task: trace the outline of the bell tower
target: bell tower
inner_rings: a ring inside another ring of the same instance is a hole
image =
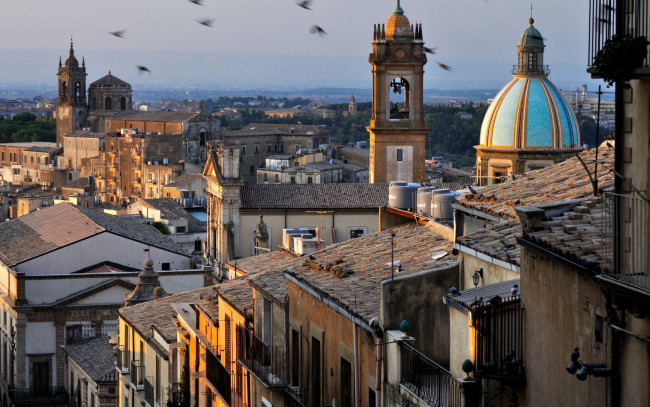
[[[86,121],[88,110],[86,98],[86,75],[85,60],[82,59],[81,67],[74,54],[73,44],[71,39],[69,54],[64,66],[59,58],[58,79],[58,97],[56,109],[56,141],[59,146],[62,146],[64,136],[74,131],[81,129]]]
[[[425,127],[423,111],[423,82],[424,66],[427,61],[424,48],[421,24],[411,25],[398,0],[395,8],[385,24],[375,24],[373,33],[372,52],[369,56],[369,61],[372,66],[373,97],[371,122],[367,129],[370,134],[370,154],[369,161],[370,183],[386,183],[396,180],[412,182],[423,182],[425,178],[425,136],[429,129]]]

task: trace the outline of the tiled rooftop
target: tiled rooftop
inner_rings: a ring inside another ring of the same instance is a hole
[[[188,186],[198,179],[204,176],[200,173],[196,173],[184,172],[175,178],[174,181],[166,185],[166,187],[182,188]]]
[[[224,281],[214,287],[220,297],[234,308],[241,314],[248,318],[253,318],[254,314],[254,307],[253,290],[245,278],[239,278]]]
[[[117,373],[115,369],[115,359],[113,346],[109,344],[109,337],[99,337],[80,339],[75,339],[70,343],[65,345],[64,349],[68,356],[73,360],[96,382],[117,382]]]
[[[227,265],[232,268],[236,266],[237,270],[245,273],[250,283],[254,288],[262,291],[264,295],[276,301],[281,303],[288,292],[286,279],[283,274],[283,270],[287,267],[289,263],[296,260],[296,256],[286,251],[281,250],[266,253],[241,259]]]
[[[505,301],[518,300],[520,297],[520,292],[513,296],[513,285],[517,285],[520,290],[521,288],[520,279],[515,279],[478,287],[467,289],[454,294],[449,293],[445,295],[447,302],[452,301],[462,306],[467,309],[471,309],[477,306],[488,305],[493,302],[495,297],[499,296],[498,301]]]
[[[518,206],[526,206],[558,201],[563,201],[585,197],[593,194],[593,190],[588,173],[577,157],[573,157],[563,162],[518,176],[515,180],[509,180],[504,183],[488,186],[476,194],[470,194],[458,198],[458,204],[505,218],[517,218],[514,208]],[[598,164],[598,188],[606,190],[614,186],[614,176],[611,171],[614,167],[614,150],[612,142],[605,142],[599,147]],[[579,154],[593,177],[596,149],[590,149]]]
[[[0,224],[0,259],[9,267],[56,249],[106,231],[142,242],[177,253],[187,255],[183,248],[168,240],[165,236],[152,226],[139,222],[110,215],[97,211],[65,203],[61,203]]]
[[[143,199],[144,203],[150,207],[159,210],[161,214],[161,217],[169,220],[188,219],[188,232],[196,232],[205,231],[206,227],[204,224],[189,213],[180,205],[171,198],[156,198],[154,199]]]
[[[241,186],[241,208],[277,208],[310,209],[331,208],[335,209],[354,208],[378,208],[388,204],[388,184],[363,184],[353,183],[345,184],[274,184],[268,185],[258,184]]]
[[[609,220],[606,215],[609,202],[598,197],[592,197],[586,199],[576,206],[560,215],[544,220],[540,229],[528,232],[525,238],[542,246],[560,255],[589,269],[596,270],[612,269],[612,265],[607,263],[612,259],[613,242],[610,236],[606,236],[605,231],[609,229]]]
[[[391,232],[395,233],[394,242],[394,262],[401,262],[400,276],[424,270],[428,270],[450,265],[456,262],[457,256],[452,253],[452,243],[444,239],[427,226],[417,226],[410,224],[401,226],[379,233],[368,235],[330,246],[324,250],[294,260],[287,267],[289,274],[309,285],[367,322],[374,317],[379,317],[382,281],[390,279],[391,239]]]
[[[130,306],[118,309],[118,314],[127,322],[141,334],[148,336],[150,333],[150,329],[153,325],[168,343],[172,343],[176,342],[176,335],[177,331],[174,322],[175,311],[171,304],[176,303],[193,303],[206,310],[214,316],[216,314],[214,310],[215,305],[211,304],[215,297],[216,293],[213,286],[209,286],[181,293],[175,295]]]
[[[482,253],[515,265],[521,266],[521,248],[515,239],[521,235],[520,221],[517,219],[489,225],[484,229],[458,238],[457,242],[461,245],[468,247]]]

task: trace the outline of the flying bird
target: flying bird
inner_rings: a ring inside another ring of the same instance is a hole
[[[123,30],[121,30],[110,32],[108,33],[116,37],[121,38],[125,38],[124,35],[126,31],[124,28]]]
[[[322,37],[328,34],[319,26],[317,25],[312,25],[312,26],[309,31],[309,32],[313,34],[317,34]]]
[[[146,66],[138,65],[137,64],[137,68],[140,73],[145,72],[151,74],[151,71]]]
[[[453,71],[453,68],[445,64],[438,62],[436,63],[440,66],[439,67],[447,71]]]
[[[433,48],[423,47],[424,52],[427,53],[434,55],[438,52],[435,51],[438,49],[435,47]]]
[[[207,27],[212,27],[214,22],[214,19],[206,18],[202,18],[204,19],[197,19],[196,22]]]
[[[190,2],[197,5],[202,5],[203,7],[204,3],[203,5],[203,0],[187,0]]]
[[[313,0],[299,0],[296,4],[300,7],[301,7],[308,10],[312,10],[309,6],[311,5],[312,1]]]

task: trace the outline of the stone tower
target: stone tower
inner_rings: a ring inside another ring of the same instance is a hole
[[[372,66],[373,82],[372,114],[370,124],[367,128],[370,134],[370,146],[369,169],[371,183],[385,183],[395,180],[414,182],[423,182],[425,178],[425,136],[429,129],[425,127],[423,111],[423,68],[427,61],[423,48],[422,29],[420,24],[411,25],[397,0],[397,5],[385,24],[375,24],[372,44],[373,50],[368,59]]]
[[[86,121],[88,110],[86,99],[86,75],[85,62],[83,58],[81,67],[74,54],[73,44],[71,39],[69,55],[63,66],[61,60],[59,60],[58,77],[58,97],[56,109],[56,141],[58,145],[62,145],[64,136],[74,131],[81,129]]]
[[[357,113],[357,105],[355,100],[354,95],[352,95],[349,102],[348,107],[348,112],[349,114],[353,114]]]

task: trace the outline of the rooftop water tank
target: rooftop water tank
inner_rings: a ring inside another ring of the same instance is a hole
[[[453,219],[453,209],[451,205],[455,201],[458,194],[452,191],[448,190],[437,190],[433,191],[431,208],[431,215],[436,219],[445,220],[449,220]]]
[[[415,207],[415,196],[420,186],[419,184],[410,183],[403,181],[391,181],[389,185],[389,198],[388,205],[397,208],[407,210]]]
[[[417,209],[417,213],[427,216],[431,216],[431,211],[432,191],[435,190],[435,187],[423,187],[418,190],[417,195],[417,200],[416,205]]]

